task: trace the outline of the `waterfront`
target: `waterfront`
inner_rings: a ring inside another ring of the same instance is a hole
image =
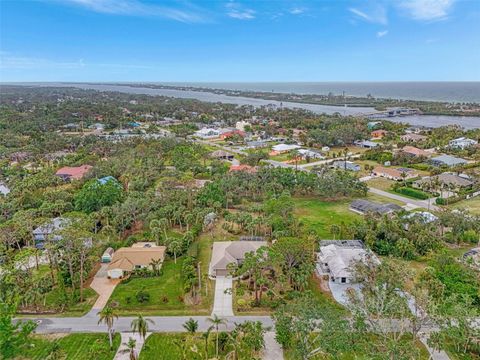
[[[134,87],[126,85],[95,84],[85,83],[26,83],[21,85],[36,86],[50,86],[73,87],[84,89],[91,89],[99,91],[115,91],[134,94],[142,94],[195,99],[202,101],[228,103],[239,105],[264,106],[270,105],[281,106],[288,108],[299,108],[308,110],[317,113],[333,114],[338,113],[345,116],[352,115],[360,116],[377,112],[373,107],[347,107],[277,101],[226,95],[203,91],[167,89],[156,89],[141,87]],[[399,122],[407,122],[412,125],[419,126],[438,127],[446,125],[455,124],[459,125],[467,129],[480,128],[480,117],[432,115],[412,115],[414,116],[396,117],[389,117],[388,120]]]

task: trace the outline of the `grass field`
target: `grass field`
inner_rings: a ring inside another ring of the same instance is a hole
[[[457,209],[461,209],[460,208],[469,210],[472,214],[480,215],[480,196],[478,196],[467,200],[463,200],[457,203],[450,205],[449,207]]]
[[[186,359],[196,359],[200,360],[205,358],[205,341],[200,338],[200,333],[193,337],[183,333],[155,333],[148,338],[139,356],[139,360],[172,360],[185,358]],[[215,345],[214,343],[215,335],[212,331],[208,345],[208,351],[209,359],[215,357]],[[192,352],[192,347],[197,349],[198,353]],[[181,357],[184,351],[185,357]]]
[[[322,239],[332,239],[333,235],[330,231],[330,226],[333,224],[339,225],[343,223],[347,225],[352,223],[356,219],[360,218],[360,216],[349,210],[350,200],[328,201],[323,201],[313,198],[294,198],[295,208],[294,212],[296,217],[304,224],[307,229],[312,230]]]
[[[115,303],[120,315],[135,315],[139,313],[145,314],[172,315],[181,315],[189,313],[196,314],[203,314],[201,307],[198,306],[188,305],[183,302],[183,286],[181,278],[181,268],[183,259],[178,257],[176,265],[172,259],[166,260],[162,267],[162,273],[159,277],[139,278],[132,278],[119,284],[115,289],[110,299],[110,303]],[[146,291],[150,296],[149,300],[142,303],[137,300],[136,295],[141,290]]]
[[[110,350],[108,336],[107,334],[77,333],[55,338],[42,336],[35,336],[30,347],[21,353],[19,357],[21,359],[42,360],[47,359],[51,352],[55,342],[58,344],[61,351],[65,356],[64,358],[70,360],[112,360],[120,344],[120,335],[116,334],[114,338],[113,350]]]

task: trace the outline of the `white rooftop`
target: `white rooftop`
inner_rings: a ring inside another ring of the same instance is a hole
[[[274,145],[272,148],[272,150],[277,151],[289,151],[297,149],[301,148],[300,147],[299,145],[287,144],[277,144],[279,145]]]

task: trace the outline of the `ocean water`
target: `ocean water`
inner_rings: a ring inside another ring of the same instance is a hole
[[[369,94],[375,97],[401,99],[423,100],[430,101],[463,102],[476,102],[480,103],[480,82],[284,82],[262,83],[226,83],[161,83],[165,85],[191,86],[222,89],[239,90],[245,91],[250,90],[254,91],[326,95],[330,92],[341,95],[344,91],[346,95],[357,96],[365,96]]]

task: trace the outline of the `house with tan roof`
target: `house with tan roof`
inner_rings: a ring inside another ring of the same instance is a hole
[[[147,268],[151,269],[152,267],[151,263],[154,261],[160,261],[162,264],[165,258],[166,246],[158,246],[151,242],[142,242],[131,245],[133,247],[124,247],[117,250],[113,253],[112,259],[107,268],[108,277],[112,279],[117,279],[125,277],[128,274],[137,269]]]
[[[256,252],[261,246],[267,246],[267,241],[226,241],[224,242],[214,242],[213,247],[211,260],[209,268],[209,276],[214,277],[228,275],[228,270],[229,264],[241,265],[245,258],[245,255],[250,252]]]
[[[413,133],[409,133],[404,135],[403,135],[399,138],[404,142],[419,142],[427,140],[428,138],[427,136]]]
[[[90,170],[93,167],[89,165],[81,165],[83,166],[73,167],[63,167],[58,170],[55,174],[55,175],[60,177],[64,180],[66,181],[75,180],[79,180],[83,178]]]
[[[430,152],[426,151],[422,149],[417,148],[413,146],[404,146],[401,151],[406,154],[416,157],[431,157],[433,154]]]
[[[378,166],[373,169],[372,173],[377,176],[383,177],[389,179],[397,181],[403,180],[407,180],[409,179],[418,177],[418,173],[411,169],[403,168],[389,168]]]

